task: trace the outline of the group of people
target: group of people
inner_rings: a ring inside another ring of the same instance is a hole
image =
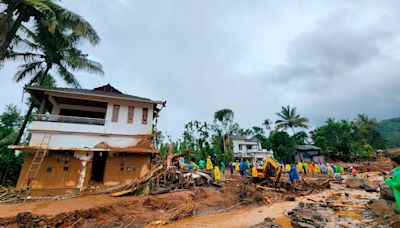
[[[292,182],[298,180],[300,175],[309,176],[313,177],[319,173],[334,177],[336,179],[341,179],[341,174],[344,174],[344,169],[338,164],[335,165],[331,163],[324,163],[320,161],[316,162],[304,162],[300,161],[295,164],[285,164],[281,163],[282,169],[283,172],[288,174],[289,178]],[[179,165],[181,169],[186,168],[189,170],[205,170],[214,174],[215,181],[221,180],[221,175],[225,175],[226,166],[223,160],[219,165],[213,164],[211,157],[209,156],[205,159],[200,159],[197,166],[193,157],[188,164],[186,164],[183,156],[179,158]],[[245,176],[249,174],[248,171],[251,171],[256,168],[264,165],[262,161],[252,163],[247,160],[235,161],[229,162],[228,167],[231,175],[235,174],[239,174]],[[350,166],[349,171],[354,177],[357,173],[357,170]]]

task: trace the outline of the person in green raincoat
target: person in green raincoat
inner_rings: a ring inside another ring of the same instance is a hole
[[[204,160],[202,159],[200,160],[199,161],[199,166],[201,170],[204,170],[206,166],[206,164]]]
[[[342,174],[341,173],[341,167],[338,163],[336,166],[336,173]]]
[[[250,167],[250,162],[248,160],[247,158],[245,164],[247,169],[251,168]]]
[[[394,156],[391,160],[393,164],[394,168],[392,172],[391,177],[385,179],[385,183],[387,184],[392,188],[395,199],[396,200],[397,208],[400,209],[400,156],[396,156],[395,158]]]
[[[221,168],[221,171],[224,175],[225,173],[225,171],[226,167],[224,162],[222,160],[220,164]]]

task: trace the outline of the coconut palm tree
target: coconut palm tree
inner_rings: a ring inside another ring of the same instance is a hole
[[[282,106],[281,112],[275,114],[281,119],[276,120],[275,125],[276,125],[276,129],[280,129],[287,130],[288,128],[292,129],[294,136],[295,132],[294,129],[297,128],[306,128],[306,130],[309,126],[308,123],[308,119],[304,117],[301,117],[296,111],[296,107],[291,108],[288,104],[286,107]]]
[[[89,72],[103,74],[102,66],[98,63],[88,59],[88,55],[83,53],[76,47],[82,38],[74,33],[65,33],[65,31],[57,29],[50,37],[49,32],[41,23],[37,23],[35,31],[32,31],[25,27],[23,27],[24,32],[27,36],[26,40],[18,36],[18,42],[22,43],[31,49],[31,52],[22,52],[6,51],[6,59],[24,58],[25,63],[19,66],[19,69],[15,75],[15,80],[19,82],[24,79],[30,77],[29,85],[35,84],[42,85],[47,77],[51,77],[48,73],[53,67],[56,71],[56,75],[68,84],[74,87],[80,87],[79,82],[71,71],[82,70]],[[15,144],[18,144],[34,107],[33,103],[32,103],[26,115]]]
[[[271,126],[272,122],[270,119],[265,119],[262,124],[263,126],[264,124],[264,126],[268,132],[269,131],[271,130]]]
[[[70,30],[75,34],[90,41],[93,44],[97,44],[100,40],[100,39],[96,32],[88,22],[78,15],[64,8],[57,4],[52,0],[1,0],[0,2],[5,6],[5,10],[0,13],[0,61],[4,59],[6,51],[10,49],[10,45],[14,46],[12,43],[16,36],[17,32],[21,29],[23,22],[28,22],[32,17],[36,23],[40,23],[42,27],[44,27],[48,35],[53,36],[57,29],[62,27],[65,30]]]

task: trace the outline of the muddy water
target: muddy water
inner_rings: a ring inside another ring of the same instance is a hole
[[[323,197],[327,196],[328,192],[323,192],[321,193],[304,197],[299,197],[294,201],[288,201],[276,203],[266,206],[250,208],[241,208],[231,211],[211,214],[191,217],[186,218],[169,224],[163,227],[169,227],[173,228],[182,227],[197,227],[246,227],[260,223],[267,217],[276,218],[276,222],[286,228],[292,227],[290,218],[286,216],[286,212],[295,208],[299,202],[304,202],[310,199],[318,201]]]
[[[246,227],[260,223],[267,217],[274,218],[276,222],[285,228],[292,227],[290,218],[286,216],[287,212],[297,207],[299,202],[311,202],[326,201],[328,197],[336,196],[341,199],[346,194],[348,195],[347,200],[353,201],[355,205],[350,207],[349,209],[336,212],[333,216],[338,216],[339,214],[346,215],[354,219],[361,219],[358,215],[358,209],[365,206],[357,206],[357,200],[373,199],[378,197],[378,193],[367,193],[363,190],[354,190],[343,188],[342,186],[333,184],[331,189],[328,189],[320,193],[296,198],[296,201],[291,201],[279,202],[266,206],[234,209],[230,211],[205,215],[189,217],[166,225],[165,227],[174,227],[172,228],[187,227]]]

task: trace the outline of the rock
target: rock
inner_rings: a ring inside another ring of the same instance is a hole
[[[32,214],[29,212],[21,212],[17,214],[16,219],[17,224],[25,224],[29,223],[32,217]]]
[[[325,221],[325,218],[319,214],[315,214],[314,216],[313,214],[313,218],[318,221]]]
[[[383,218],[386,220],[391,218],[391,215],[389,214],[384,214]]]
[[[321,205],[319,206],[323,207],[327,207],[329,205],[325,202],[323,202],[319,204]]]
[[[316,228],[316,226],[306,223],[302,222],[299,222],[295,224],[299,227],[306,228]]]
[[[346,180],[345,183],[346,186],[352,188],[360,188],[360,187],[362,184],[362,180],[358,178],[350,178]]]
[[[304,208],[305,204],[304,202],[300,202],[299,205],[300,208]]]
[[[295,197],[293,196],[288,196],[284,199],[287,201],[295,201]]]
[[[380,192],[381,198],[386,200],[395,201],[394,195],[392,190],[385,182],[381,182],[379,186],[380,188]]]

